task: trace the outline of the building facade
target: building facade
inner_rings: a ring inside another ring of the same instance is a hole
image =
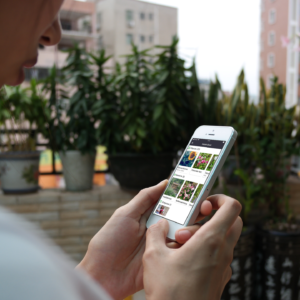
[[[105,49],[107,54],[113,56],[109,63],[112,65],[117,61],[121,63],[126,59],[121,56],[131,53],[131,42],[135,43],[141,50],[152,47],[155,45],[170,45],[173,36],[177,35],[177,9],[171,7],[144,2],[136,0],[88,0],[84,1],[74,0],[65,0],[60,11],[60,18],[62,29],[62,38],[60,42],[57,46],[47,47],[40,47],[38,62],[34,68],[25,70],[25,77],[28,82],[32,78],[41,79],[47,77],[50,69],[55,63],[59,69],[63,66],[68,54],[62,51],[71,47],[76,42],[83,46],[88,50],[94,50]]]
[[[300,90],[298,82],[299,80],[299,40],[298,36],[299,30],[300,0],[261,0],[261,22],[260,45],[260,75],[265,81],[268,89],[270,88],[270,84],[273,77],[277,76],[280,83],[286,84],[287,89],[286,100],[287,106],[291,106],[299,103]]]
[[[30,69],[26,69],[25,77],[27,81],[33,78],[40,79],[47,77],[49,69],[55,64],[59,69],[63,66],[66,60],[67,54],[61,51],[69,48],[76,42],[82,45],[88,49],[96,49],[98,35],[96,32],[96,14],[95,3],[92,1],[87,1],[85,2],[73,0],[65,0],[62,6],[59,14],[62,28],[62,37],[60,42],[57,46],[43,47],[39,47],[39,55],[38,62],[34,68]]]
[[[132,41],[141,50],[150,48],[156,45],[167,45],[171,44],[173,36],[177,35],[177,17],[178,13],[176,8],[154,4],[142,1],[132,0],[99,0],[96,5],[97,16],[96,19],[96,27],[98,36],[98,47],[105,49],[108,55],[112,55],[114,62],[124,62],[125,58],[122,58],[122,55],[130,54]]]

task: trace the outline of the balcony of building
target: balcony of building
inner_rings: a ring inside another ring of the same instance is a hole
[[[68,0],[64,2],[60,12],[60,18],[62,29],[62,37],[60,42],[58,48],[63,50],[73,45],[75,42],[83,44],[88,48],[94,46],[95,40],[97,36],[96,34],[95,21],[95,4],[92,2],[85,2],[73,0]]]

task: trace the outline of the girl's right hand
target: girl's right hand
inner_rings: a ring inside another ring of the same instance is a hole
[[[146,241],[146,249],[143,258],[144,273],[143,278],[145,291],[147,300],[219,300],[226,284],[231,277],[232,273],[230,266],[233,258],[233,250],[240,236],[243,224],[239,216],[241,209],[241,204],[235,199],[222,195],[215,195],[207,198],[212,204],[213,208],[218,210],[212,218],[206,223],[183,245],[177,249],[171,249],[166,246],[166,237],[168,232],[169,226],[167,221],[163,219],[149,228],[147,232]]]

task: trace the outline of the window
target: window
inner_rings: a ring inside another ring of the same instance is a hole
[[[276,36],[274,31],[272,31],[271,33],[270,31],[268,38],[268,42],[269,46],[274,46],[276,41]]]
[[[150,35],[149,38],[149,43],[153,43],[154,42],[154,38],[153,35]]]
[[[141,12],[140,15],[140,19],[143,20],[145,19],[145,13]]]
[[[263,62],[264,62],[262,58],[260,60],[260,71],[263,71]]]
[[[127,23],[132,22],[134,19],[133,11],[131,10],[127,10],[126,13],[126,19]]]
[[[99,36],[98,41],[98,49],[103,49],[104,47],[103,40],[103,36]]]
[[[145,36],[144,35],[140,35],[140,42],[143,43],[145,42]]]
[[[131,45],[133,42],[133,35],[131,34],[126,34],[126,43],[127,45]]]
[[[100,31],[102,24],[102,14],[103,13],[99,12],[98,11],[96,19],[97,25],[97,31]]]
[[[61,22],[61,26],[63,30],[70,30],[71,32],[72,28],[72,24],[70,20],[62,19],[59,21]]]
[[[38,80],[44,79],[48,77],[49,76],[49,72],[48,68],[42,68],[37,67],[33,68],[30,68],[32,69],[26,68],[24,69],[25,77],[25,81],[29,81],[34,78]],[[58,70],[57,70],[58,72],[60,71]]]
[[[272,53],[271,52],[268,56],[268,66],[269,68],[273,68],[275,65],[275,55]]]
[[[267,83],[267,89],[270,89],[272,85],[274,77],[273,73],[272,75],[271,73],[269,76],[268,74]]]
[[[275,9],[271,9],[269,12],[269,24],[274,24],[276,20],[276,11]]]
[[[154,18],[154,17],[153,13],[149,13],[149,20],[153,20]]]

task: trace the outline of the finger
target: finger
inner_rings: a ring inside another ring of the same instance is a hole
[[[239,216],[229,230],[227,234],[227,240],[230,246],[235,247],[240,237],[242,230],[243,226],[243,222],[241,218]]]
[[[158,249],[158,251],[164,251],[162,250],[166,248],[166,239],[169,228],[169,224],[167,220],[163,219],[161,219],[155,224],[149,227],[146,234],[146,251],[150,249]]]
[[[195,224],[195,225],[190,226],[177,230],[175,234],[175,238],[178,243],[183,244],[185,243],[199,230],[200,226],[199,224]]]
[[[212,205],[210,201],[204,200],[202,204],[201,203],[200,212],[195,221],[195,223],[199,222],[200,221],[206,217],[211,214],[212,210]]]
[[[200,210],[200,214],[202,214],[204,216],[208,216],[212,211],[212,203],[210,201],[206,200],[204,200],[201,205]]]
[[[169,242],[168,244],[167,242],[167,247],[171,249],[177,249],[181,247],[181,244],[174,242]]]
[[[141,215],[142,215],[153,205],[157,202],[165,189],[168,182],[168,180],[161,181],[158,185],[141,190],[126,206],[126,209],[128,209],[128,213],[131,217],[139,219]]]
[[[232,276],[232,270],[231,266],[228,266],[226,270],[225,277],[225,283],[224,287],[225,289],[225,285],[228,283]]]
[[[236,200],[232,198],[225,195],[214,195],[207,198],[207,200],[211,202],[213,209],[217,209],[217,211],[211,219],[206,223],[207,227],[213,227],[218,230],[226,233],[236,220],[240,213],[242,208],[241,204]]]

